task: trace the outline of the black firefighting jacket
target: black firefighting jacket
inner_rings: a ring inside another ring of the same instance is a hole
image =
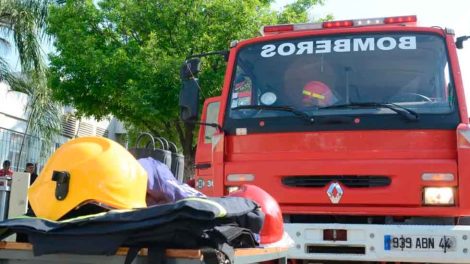
[[[164,262],[163,251],[168,248],[198,249],[203,248],[209,248],[221,251],[229,261],[233,261],[233,248],[255,247],[257,243],[255,238],[261,229],[264,216],[257,204],[250,200],[236,197],[224,198],[188,198],[175,203],[153,206],[141,209],[129,210],[117,210],[60,221],[51,221],[35,217],[21,217],[0,222],[0,240],[14,233],[25,233],[33,246],[34,255],[61,253],[96,255],[114,255],[120,247],[131,247],[125,263],[130,263],[135,257],[140,248],[149,248],[149,257],[153,258],[155,262]]]

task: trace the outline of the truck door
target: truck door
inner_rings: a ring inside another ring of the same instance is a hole
[[[200,126],[195,159],[195,163],[196,187],[201,190],[207,194],[208,189],[207,184],[211,177],[212,167],[212,136],[216,133],[217,129],[214,127],[203,125]],[[202,117],[203,122],[208,123],[218,123],[218,118],[220,106],[220,97],[214,97],[206,99],[203,110]]]

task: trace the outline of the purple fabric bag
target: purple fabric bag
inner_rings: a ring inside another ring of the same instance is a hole
[[[168,166],[161,162],[150,157],[146,158],[142,158],[137,160],[146,171],[148,176],[147,195],[147,204],[148,206],[156,204],[172,203],[185,198],[194,197],[206,197],[204,194],[185,184],[178,182],[168,167]]]

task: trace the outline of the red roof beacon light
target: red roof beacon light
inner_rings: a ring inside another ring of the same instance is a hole
[[[322,23],[323,28],[339,28],[350,27],[354,26],[354,24],[353,20],[344,20],[342,21],[327,21]]]
[[[413,15],[411,16],[406,16],[388,17],[384,18],[384,22],[385,24],[389,24],[412,23],[414,22],[415,24],[417,21],[417,16]]]
[[[320,23],[313,23],[291,24],[276,25],[264,26],[261,31],[262,35],[268,35],[299,31],[312,30],[343,28],[361,27],[374,26],[383,25],[381,26],[390,25],[394,25],[411,26],[416,25],[417,19],[417,15],[412,15],[408,16],[384,17],[378,18],[374,18],[358,19],[350,20],[328,21]]]

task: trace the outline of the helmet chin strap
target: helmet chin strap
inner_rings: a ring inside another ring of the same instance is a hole
[[[64,200],[67,196],[69,189],[70,173],[66,171],[53,171],[52,177],[52,181],[55,181],[56,183],[55,196],[57,200]]]

